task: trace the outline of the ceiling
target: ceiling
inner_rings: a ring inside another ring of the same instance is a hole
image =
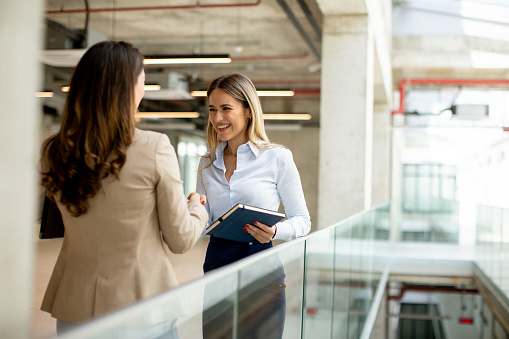
[[[258,89],[290,88],[296,91],[294,98],[261,98],[266,113],[310,113],[313,117],[308,125],[318,125],[320,104],[320,62],[323,13],[346,14],[366,11],[365,0],[145,0],[46,0],[47,35],[45,49],[85,48],[95,42],[106,39],[130,41],[146,55],[191,54],[229,54],[233,61],[229,64],[160,67],[147,65],[147,82],[160,83],[172,73],[184,77],[190,89],[205,89],[210,81],[219,75],[240,72],[251,78]],[[392,83],[395,90],[402,78],[450,78],[509,79],[509,5],[502,0],[393,0],[393,10],[383,14],[392,32]],[[146,110],[169,109],[202,109],[203,99],[181,100],[169,98],[165,100],[144,100]],[[67,67],[46,66],[44,87],[56,87],[68,84],[72,69]],[[70,46],[69,37],[85,31],[89,45]],[[497,63],[484,58],[484,64],[475,61],[474,54],[494,57]],[[475,25],[469,31],[466,27],[469,23]],[[63,101],[57,97],[56,102]]]

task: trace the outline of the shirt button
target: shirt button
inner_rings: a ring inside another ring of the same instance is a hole
[[[249,242],[249,245],[253,245],[253,243],[251,242]]]
[[[242,160],[237,161],[240,163],[242,163]]]

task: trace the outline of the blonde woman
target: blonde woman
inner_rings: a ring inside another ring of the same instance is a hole
[[[307,234],[310,230],[310,219],[303,192],[299,174],[290,150],[270,142],[265,132],[262,108],[255,86],[247,77],[241,74],[232,74],[219,77],[211,82],[207,92],[209,107],[209,119],[207,131],[207,140],[209,151],[200,161],[198,176],[197,193],[207,195],[206,207],[209,213],[209,223],[214,221],[238,203],[250,205],[271,210],[278,210],[280,203],[283,203],[287,219],[274,225],[267,225],[257,222],[253,225],[242,225],[246,231],[254,237],[254,242],[246,243],[211,237],[207,250],[204,266],[205,273],[271,247],[273,239],[290,240]],[[284,273],[281,268],[277,273],[272,286],[278,290],[272,303],[284,319]],[[256,337],[251,326],[247,326],[243,338]],[[283,329],[282,325],[273,332],[275,338],[280,338]],[[204,320],[204,334],[207,338],[207,320],[205,315]]]

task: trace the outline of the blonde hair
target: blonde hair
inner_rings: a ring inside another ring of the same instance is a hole
[[[224,75],[213,80],[207,91],[207,97],[210,98],[211,92],[216,89],[221,89],[244,105],[242,107],[251,109],[251,117],[248,121],[246,129],[246,137],[254,146],[260,149],[264,149],[277,146],[284,147],[270,142],[265,130],[264,123],[263,112],[259,98],[255,87],[251,80],[244,75],[239,73]],[[210,158],[211,162],[205,168],[211,166],[214,151],[221,142],[212,124],[209,119],[207,130],[207,142],[209,153],[203,157]]]

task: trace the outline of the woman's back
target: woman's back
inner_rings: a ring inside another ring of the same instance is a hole
[[[190,249],[200,236],[207,217],[198,201],[186,204],[175,153],[166,135],[137,129],[132,144],[127,148],[126,160],[118,179],[112,175],[102,180],[102,188],[95,197],[90,199],[88,212],[78,217],[73,217],[64,205],[58,203],[66,229],[64,243],[41,308],[58,319],[74,323],[78,323],[154,295],[177,285],[176,278],[164,248],[161,233],[172,252],[181,253]]]

